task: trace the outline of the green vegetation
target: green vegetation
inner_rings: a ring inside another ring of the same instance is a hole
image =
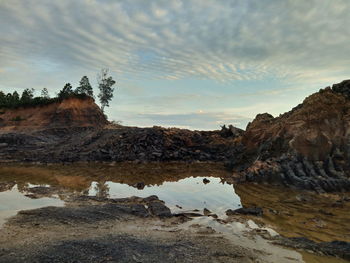
[[[104,109],[106,106],[109,107],[109,101],[112,99],[114,90],[115,89],[111,87],[117,82],[115,82],[110,75],[108,78],[108,69],[102,69],[100,74],[98,76],[98,87],[100,91],[99,95],[98,96],[99,100],[100,100],[102,112],[104,112]]]
[[[45,105],[53,103],[62,101],[64,99],[73,97],[80,98],[86,98],[90,97],[94,99],[93,89],[89,82],[88,76],[83,76],[78,86],[75,90],[70,83],[65,84],[62,90],[60,90],[56,96],[51,98],[47,89],[45,88],[41,91],[40,96],[34,96],[35,90],[33,89],[25,89],[20,96],[16,90],[12,93],[5,93],[0,90],[0,109],[26,107]],[[116,83],[112,78],[107,76],[108,72],[108,69],[103,69],[98,77],[98,87],[100,91],[98,98],[100,99],[102,111],[106,106],[109,106],[109,102],[112,98],[114,89],[111,87]],[[13,121],[18,121],[23,120],[18,116],[20,118],[14,118]],[[3,113],[5,111],[0,111]]]

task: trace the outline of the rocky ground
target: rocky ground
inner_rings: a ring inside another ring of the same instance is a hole
[[[10,220],[0,232],[0,262],[271,262],[272,258],[282,262],[297,262],[301,260],[298,254],[267,243],[259,248],[245,247],[243,242],[238,242],[239,238],[254,244],[254,238],[252,234],[245,237],[241,234],[232,242],[211,228],[203,225],[189,223],[189,227],[182,227],[192,219],[180,214],[172,215],[167,207],[154,195],[148,198],[106,199],[87,197],[76,198],[69,201],[65,207],[49,207],[21,212]]]
[[[315,191],[320,193],[325,192],[350,191],[350,169],[349,165],[350,149],[349,145],[350,139],[350,101],[349,97],[350,85],[350,80],[346,80],[313,94],[305,99],[302,103],[290,111],[275,118],[268,113],[260,114],[248,125],[240,140],[244,150],[232,160],[231,166],[234,171],[234,177],[240,182],[244,181],[265,182],[273,184],[282,184],[286,186]]]
[[[227,136],[227,131],[192,131],[174,128],[168,129],[159,127],[147,128],[140,128],[117,126],[111,125],[107,128],[98,129],[82,127],[72,128],[56,128],[40,130],[36,130],[31,132],[25,131],[8,131],[0,133],[0,159],[3,161],[16,162],[40,162],[44,163],[61,162],[94,161],[112,162],[129,161],[186,161],[190,162],[197,161],[225,161],[232,157],[237,149],[233,146],[235,137],[239,135],[241,131],[237,129],[237,134],[229,133]]]
[[[233,215],[224,220],[214,218],[204,212],[203,216],[189,217],[190,213],[180,214],[174,214],[155,196],[144,198],[137,197],[118,199],[78,196],[66,201],[66,207],[47,207],[38,209],[22,211],[10,219],[0,231],[0,262],[153,262],[288,262],[304,262],[301,254],[282,247],[289,247],[301,250],[312,251],[323,256],[311,255],[315,262],[344,262],[340,259],[324,257],[328,255],[350,259],[350,243],[344,242],[327,242],[319,243],[306,238],[290,238],[277,235],[274,231],[264,226],[260,227],[250,220],[245,219],[237,215]]]

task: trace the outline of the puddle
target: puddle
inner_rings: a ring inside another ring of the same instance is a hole
[[[268,240],[261,237],[254,232],[255,229],[266,230],[272,236],[278,235],[273,229],[264,227],[260,229],[251,219],[244,223],[238,222],[234,222],[223,224],[218,222],[210,217],[197,217],[190,221],[185,223],[180,226],[183,229],[193,231],[198,231],[198,226],[205,228],[209,227],[224,236],[234,244],[239,245],[245,248],[256,249],[262,252],[261,255],[264,259],[264,262],[279,262],[283,263],[304,262],[301,254],[293,250],[274,245]]]
[[[221,217],[227,209],[235,209],[241,206],[240,198],[235,192],[233,186],[226,183],[220,178],[212,175],[221,175],[227,172],[223,168],[212,165],[176,165],[172,164],[159,166],[159,165],[140,167],[134,164],[123,164],[115,167],[104,165],[91,166],[87,165],[57,166],[18,166],[0,167],[0,222],[4,222],[6,218],[15,214],[20,210],[25,210],[49,206],[63,206],[65,198],[74,195],[85,195],[114,198],[124,198],[133,196],[146,197],[156,194],[174,213],[191,211],[198,209],[202,214],[204,207]]]
[[[0,192],[0,228],[6,221],[6,219],[17,214],[18,211],[23,210],[27,210],[39,208],[49,206],[63,206],[65,202],[57,198],[52,198],[46,197],[35,199],[30,198],[25,196],[26,192],[19,192],[16,184],[11,190]],[[34,187],[37,185],[31,185]]]
[[[319,196],[311,196],[309,202],[299,202],[300,193],[289,190],[260,185],[237,185],[236,190],[222,179],[231,175],[221,165],[211,164],[140,164],[124,163],[113,166],[100,164],[54,165],[45,166],[15,165],[0,166],[0,228],[8,217],[15,215],[19,210],[26,210],[49,206],[64,206],[65,200],[73,195],[85,195],[115,198],[121,198],[133,196],[145,197],[156,195],[168,205],[173,212],[185,212],[197,209],[201,212],[206,208],[217,214],[220,218],[224,218],[224,212],[228,209],[235,209],[240,207],[241,203],[246,206],[259,206],[265,208],[264,218],[254,218],[254,222],[248,219],[245,223],[233,222],[225,225],[221,224],[209,217],[199,217],[188,223],[209,226],[228,238],[244,247],[258,247],[270,250],[269,242],[259,237],[254,239],[241,237],[259,227],[254,223],[259,221],[288,236],[306,236],[316,241],[349,240],[348,224],[349,220],[349,209],[350,202],[343,202],[341,207],[332,205],[339,199],[331,195]],[[301,254],[281,249],[276,253],[266,256],[267,262],[302,262]],[[331,258],[321,257],[303,252],[302,256],[306,262],[343,262]],[[271,228],[264,228],[272,236],[276,234]],[[191,228],[184,223],[183,228]],[[302,197],[308,197],[304,192]]]
[[[226,209],[238,209],[241,205],[239,196],[234,191],[233,186],[222,182],[220,178],[210,177],[190,177],[174,182],[165,182],[161,185],[151,186],[146,186],[142,189],[138,189],[127,184],[115,183],[109,181],[102,185],[96,182],[93,182],[89,190],[89,195],[95,196],[98,195],[107,195],[111,198],[120,198],[133,196],[146,197],[153,195],[157,195],[161,200],[165,201],[166,204],[174,213],[198,209],[202,212],[204,208],[206,208],[220,216],[224,216]],[[204,183],[207,178],[210,182]]]

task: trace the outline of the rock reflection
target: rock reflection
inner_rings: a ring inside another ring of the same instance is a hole
[[[0,167],[0,192],[11,190],[16,184],[19,192],[32,194],[32,197],[39,196],[50,196],[68,191],[75,194],[86,195],[89,191],[91,185],[95,182],[95,189],[97,197],[109,197],[109,187],[107,182],[126,184],[140,190],[150,186],[159,186],[167,182],[175,182],[188,177],[216,177],[221,178],[221,182],[224,183],[223,178],[229,175],[222,165],[214,164],[180,164],[176,163],[162,164],[145,164],[121,163],[116,165],[92,164],[54,165],[45,166],[25,165],[9,165]],[[32,185],[50,187],[46,189],[46,195],[44,188],[33,188]],[[203,182],[208,183],[207,178]]]
[[[28,198],[37,199],[46,197],[59,199],[68,202],[78,196],[92,195],[101,198],[121,198],[134,196],[145,197],[156,195],[162,200],[174,211],[190,211],[194,209],[212,209],[215,213],[224,214],[224,210],[238,208],[240,204],[239,198],[235,193],[232,185],[226,184],[223,178],[230,175],[221,164],[179,164],[175,163],[161,164],[145,164],[121,163],[114,166],[102,164],[47,165],[49,166],[17,165],[0,166],[0,183],[7,183],[12,180],[10,185],[17,185],[18,191]]]

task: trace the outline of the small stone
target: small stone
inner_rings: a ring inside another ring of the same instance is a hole
[[[250,215],[257,216],[261,216],[263,215],[263,211],[262,208],[256,207],[253,207],[249,208],[241,208],[234,210],[229,209],[226,211],[226,215],[229,216],[235,215],[237,214]]]
[[[203,209],[203,213],[206,217],[207,216],[211,214],[211,211],[206,208]]]
[[[207,184],[211,181],[209,179],[205,178],[204,177],[203,182],[205,184]]]
[[[156,216],[163,217],[172,217],[171,210],[161,202],[159,202],[155,201],[148,204],[148,207],[152,214]]]

